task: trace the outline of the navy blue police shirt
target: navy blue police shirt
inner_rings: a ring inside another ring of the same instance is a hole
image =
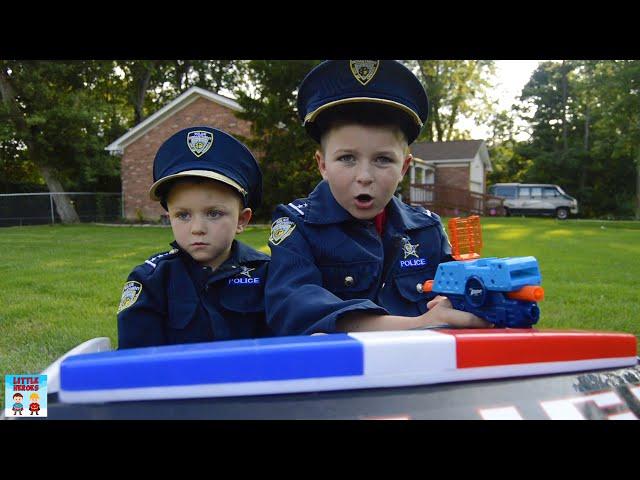
[[[229,258],[215,270],[200,264],[173,242],[171,251],[153,256],[133,270],[125,284],[118,314],[118,343],[120,349],[139,347],[271,336],[265,321],[264,302],[264,289],[270,257],[234,239]]]
[[[272,231],[269,240],[272,255],[269,270],[269,281],[265,290],[265,302],[267,322],[276,335],[294,335],[336,331],[336,320],[348,312],[356,311],[414,317],[427,312],[427,302],[436,296],[432,293],[422,293],[422,282],[434,278],[439,263],[452,260],[450,244],[438,215],[423,208],[406,205],[393,196],[386,209],[386,223],[382,236],[377,232],[374,221],[357,220],[334,199],[327,182],[322,180],[308,197],[277,207],[273,215]]]

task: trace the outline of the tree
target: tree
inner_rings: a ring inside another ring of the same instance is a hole
[[[618,187],[616,194],[620,194],[625,190],[633,192],[634,201],[631,202],[635,219],[640,219],[640,61],[635,60],[614,61],[600,62],[592,68],[593,75],[592,90],[597,94],[597,102],[593,107],[594,113],[592,151],[599,155],[607,155],[612,163],[620,162],[625,166],[616,173],[622,177],[614,179]],[[618,199],[624,201],[624,195]]]
[[[469,134],[458,130],[456,126],[461,117],[471,118],[480,124],[484,123],[489,117],[493,110],[492,102],[487,95],[488,89],[491,85],[491,79],[495,72],[495,66],[493,61],[480,60],[419,60],[404,62],[408,67],[414,71],[425,87],[429,101],[429,116],[418,140],[435,141],[448,141],[463,138],[468,138]]]
[[[237,116],[252,122],[252,137],[242,139],[258,157],[263,171],[264,194],[263,205],[256,215],[266,218],[278,203],[287,203],[297,198],[306,196],[321,179],[313,159],[313,155],[318,146],[306,133],[297,115],[296,104],[296,92],[298,86],[309,70],[320,62],[315,60],[295,61],[254,60],[246,65],[246,85],[237,89],[238,102],[245,110]]]
[[[59,193],[53,196],[57,212],[64,223],[78,222],[79,218],[67,195],[60,193],[65,191],[63,185],[86,174],[93,167],[101,170],[100,162],[110,165],[110,159],[104,150],[105,136],[109,134],[113,122],[107,120],[110,110],[103,91],[95,87],[113,72],[113,62],[83,61],[68,62],[52,61],[0,61],[0,92],[2,103],[0,123],[6,126],[0,131],[3,159],[4,163],[11,162],[14,166],[19,164],[28,171],[37,170],[44,180],[50,192]]]
[[[627,216],[633,213],[640,217],[640,170],[638,166],[640,135],[640,117],[638,95],[640,78],[637,61],[585,61],[543,62],[523,90],[521,98],[524,102],[523,111],[531,125],[532,133],[530,140],[517,145],[516,152],[524,157],[531,159],[532,163],[524,176],[525,181],[558,183],[577,197],[581,204],[581,212],[587,216]],[[632,200],[635,191],[635,208]]]
[[[487,141],[487,146],[492,163],[493,171],[487,174],[487,179],[488,183],[515,182],[521,182],[525,177],[528,170],[532,165],[532,160],[522,156],[518,151],[518,142],[515,138],[518,132],[515,126],[514,118],[509,111],[501,111],[494,115],[489,124],[492,132]]]
[[[233,60],[129,60],[117,62],[117,66],[124,74],[123,80],[129,105],[133,108],[133,117],[130,126],[135,126],[152,113],[174,99],[192,86],[197,86],[218,93],[222,90],[233,91],[238,84],[242,83],[245,62]]]

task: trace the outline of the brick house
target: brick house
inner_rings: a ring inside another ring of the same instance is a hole
[[[242,111],[242,107],[234,100],[198,87],[192,87],[179,96],[106,147],[113,155],[121,155],[121,177],[124,205],[123,209],[125,218],[135,220],[141,217],[151,220],[158,220],[165,212],[159,204],[149,198],[148,190],[153,182],[153,162],[155,154],[162,143],[173,134],[182,129],[194,126],[207,126],[221,129],[235,136],[240,135],[247,137],[250,135],[250,122],[237,118],[235,113]]]
[[[422,204],[440,213],[457,215],[465,211],[471,212],[475,210],[483,211],[486,188],[486,174],[493,170],[485,140],[462,140],[443,142],[416,142],[410,147],[414,160],[410,168],[410,180],[409,203]]]

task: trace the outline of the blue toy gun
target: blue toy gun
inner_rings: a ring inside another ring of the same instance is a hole
[[[448,297],[455,309],[469,312],[494,324],[499,328],[529,328],[539,320],[540,312],[537,302],[543,300],[544,296],[537,260],[533,256],[523,257],[491,258],[463,261],[455,261],[439,264],[434,280],[428,280],[423,285],[423,292],[433,292]]]
[[[537,260],[533,257],[479,258],[478,252],[482,245],[479,217],[473,216],[466,219],[453,218],[448,222],[451,236],[452,255],[457,261],[443,263],[438,266],[434,280],[429,280],[423,283],[422,292],[432,292],[448,297],[455,309],[469,312],[494,324],[500,328],[529,328],[539,320],[540,312],[537,302],[542,301],[544,296]]]

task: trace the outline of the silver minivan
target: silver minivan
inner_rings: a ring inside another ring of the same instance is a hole
[[[578,214],[578,203],[576,199],[566,194],[559,185],[547,184],[496,183],[489,188],[488,193],[495,196],[504,197],[504,201],[503,205],[507,216],[512,214],[547,215],[552,215],[561,220],[567,219],[570,213],[574,215]]]

